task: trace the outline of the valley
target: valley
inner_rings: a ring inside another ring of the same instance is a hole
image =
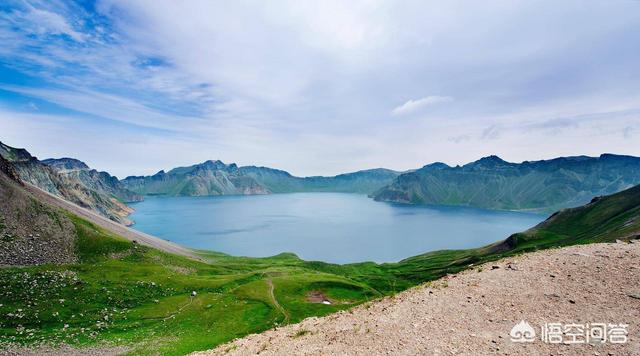
[[[3,214],[1,250],[23,249],[22,240],[40,256],[51,256],[49,260],[14,262],[4,254],[0,271],[0,346],[7,348],[36,347],[41,344],[79,347],[124,348],[133,354],[161,353],[178,355],[210,348],[248,334],[259,332],[287,323],[296,323],[308,317],[325,315],[389,295],[488,262],[537,250],[578,244],[635,240],[640,234],[640,186],[597,199],[582,207],[563,210],[529,230],[511,235],[505,240],[474,249],[434,251],[392,263],[365,262],[340,265],[317,261],[306,261],[287,253],[265,258],[237,257],[217,252],[195,250],[184,256],[159,250],[137,241],[131,236],[120,236],[108,225],[99,226],[65,209],[59,204],[52,205],[26,188],[17,177],[10,162],[3,159],[1,210]],[[47,217],[57,220],[63,229],[68,260],[56,260],[61,243],[42,245],[41,241],[56,241],[57,232],[42,228],[24,230],[27,225],[12,216],[24,216],[31,220]],[[317,294],[329,303],[314,301]],[[32,244],[36,231],[38,244]]]

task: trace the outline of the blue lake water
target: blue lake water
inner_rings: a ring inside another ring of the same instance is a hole
[[[342,263],[367,261],[391,262],[433,250],[479,247],[502,239],[533,226],[544,219],[543,215],[446,206],[408,206],[376,202],[363,195],[335,193],[296,193],[252,196],[178,197],[147,197],[145,201],[133,204],[136,211],[131,217],[136,223],[133,228],[192,248],[207,249],[239,256],[265,257],[284,252],[293,252],[303,259]]]

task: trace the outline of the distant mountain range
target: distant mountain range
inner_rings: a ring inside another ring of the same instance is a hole
[[[175,168],[167,172],[161,171],[151,176],[132,176],[125,178],[122,182],[126,188],[137,193],[145,195],[196,196],[239,194],[261,194],[303,192],[340,192],[369,194],[392,182],[401,173],[386,169],[378,169],[366,170],[329,177],[296,177],[285,171],[264,167],[249,166],[239,167],[235,164],[225,164],[219,160],[215,161],[210,161],[186,167]]]
[[[241,195],[303,192],[339,192],[367,194],[378,201],[412,204],[460,205],[494,209],[550,212],[558,209],[582,205],[597,196],[612,194],[640,183],[640,158],[609,154],[593,157],[580,156],[519,163],[507,162],[494,155],[462,166],[451,167],[443,163],[432,163],[414,171],[401,172],[380,168],[332,176],[296,177],[285,171],[266,167],[242,166],[210,160],[199,164],[162,171],[150,176],[130,176],[120,181],[106,172],[100,172],[73,158],[47,159],[41,161],[30,155],[28,151],[7,146],[0,142],[0,156],[9,162],[21,180],[78,205],[91,209],[112,220],[125,224],[133,223],[127,217],[133,210],[125,204],[142,200],[144,195],[186,196]]]
[[[631,187],[640,183],[640,158],[636,157],[608,154],[604,154],[599,157],[578,156],[519,163],[521,164],[507,162],[496,156],[489,156],[463,166],[451,167],[443,163],[434,163],[417,170],[399,175],[391,184],[380,189],[372,195],[375,200],[400,203],[461,205],[495,209],[552,211],[562,208],[577,206],[587,203],[595,196],[608,195]]]
[[[124,203],[141,200],[142,196],[127,190],[118,179],[105,172],[99,172],[88,167],[83,163],[77,160],[65,158],[61,159],[51,159],[40,161],[26,150],[10,147],[0,142],[0,156],[10,163],[21,180],[54,195],[61,197],[80,206],[93,210],[110,219],[125,224],[133,223],[126,218],[133,210]]]

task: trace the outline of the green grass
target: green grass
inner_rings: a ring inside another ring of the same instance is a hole
[[[287,322],[296,322],[310,316],[321,316],[357,305],[484,262],[529,251],[574,244],[637,238],[640,231],[640,186],[608,197],[584,207],[563,211],[532,230],[513,235],[503,242],[477,249],[437,251],[386,264],[364,263],[337,265],[314,261],[302,261],[290,252],[267,258],[236,257],[209,251],[196,251],[207,262],[200,262],[134,244],[75,216],[69,216],[77,231],[76,247],[79,263],[61,266],[49,265],[0,269],[0,344],[36,345],[43,342],[57,344],[64,343],[79,347],[121,345],[129,347],[131,354],[151,354],[182,355],[193,351],[208,349],[237,337],[266,330]],[[310,292],[320,292],[332,301],[331,305],[310,302],[307,298]],[[191,298],[192,290],[198,293]]]

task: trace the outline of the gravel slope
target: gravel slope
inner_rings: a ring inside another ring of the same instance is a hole
[[[90,210],[81,207],[25,182],[25,188],[37,197],[39,201],[64,209],[95,224],[132,241],[170,253],[181,255],[200,260],[200,258],[196,257],[191,250],[174,243],[131,229],[97,214]]]
[[[414,288],[392,297],[322,318],[310,318],[296,324],[243,338],[198,355],[216,355],[220,354],[243,355],[255,354],[266,355],[363,355],[386,354],[483,355],[487,354],[530,355],[640,355],[640,242],[630,244],[593,244],[542,251],[483,265],[475,269],[446,277],[427,285]],[[540,338],[541,326],[545,323],[628,323],[628,340],[627,344],[568,345],[543,343]],[[516,343],[511,341],[510,331],[520,320],[526,320],[536,329],[536,340],[531,343]]]

